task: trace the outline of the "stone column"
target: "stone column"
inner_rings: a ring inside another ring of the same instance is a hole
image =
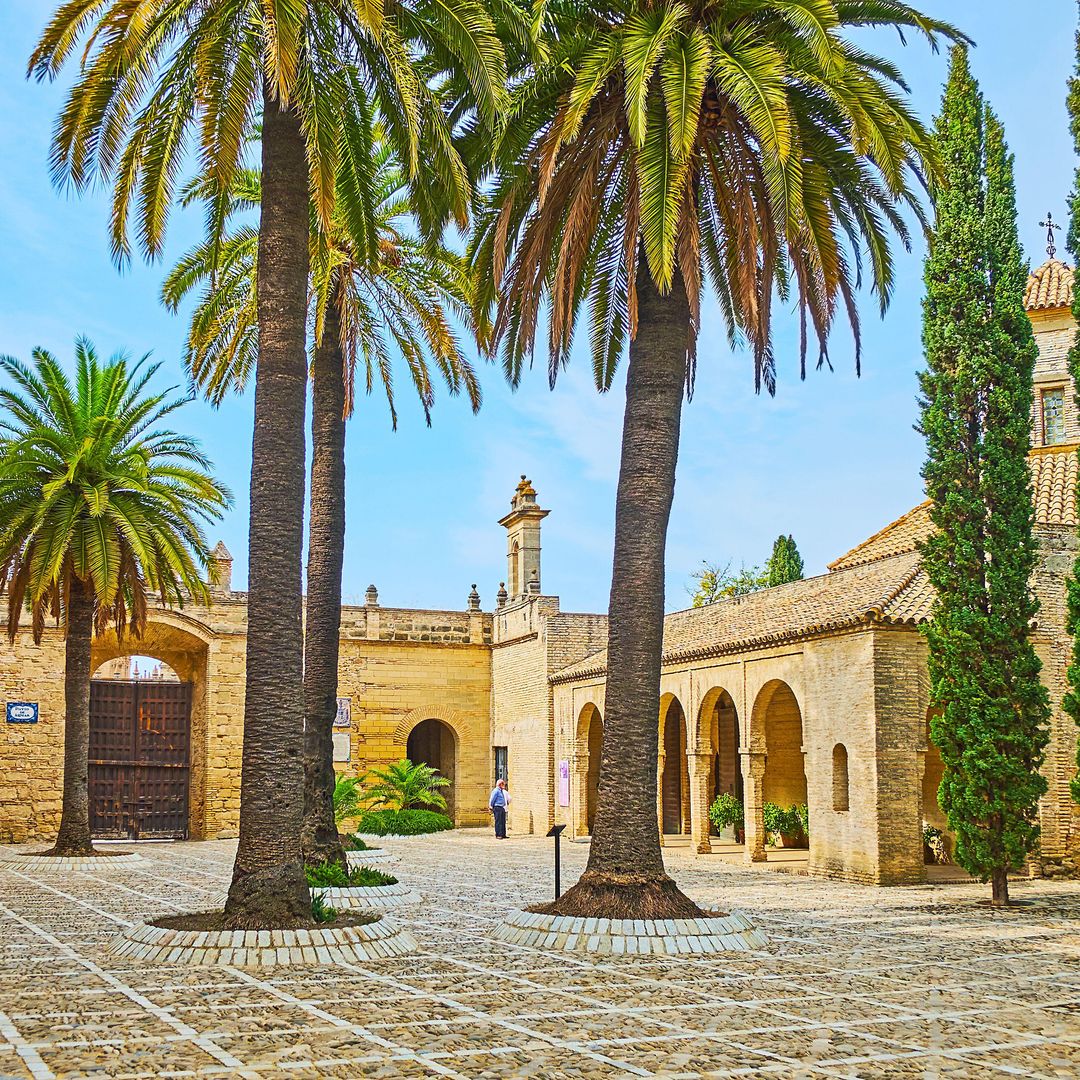
[[[766,753],[741,752],[744,783],[745,803],[745,859],[749,862],[766,861],[765,844],[765,831],[763,817],[764,796],[763,791],[766,760]]]
[[[713,755],[709,753],[692,752],[687,755],[690,781],[690,809],[692,844],[695,851],[701,854],[711,853],[709,809],[709,776]]]
[[[663,818],[663,778],[665,767],[666,755],[661,751],[658,755],[657,780],[657,816],[659,837],[661,846],[664,846]]]

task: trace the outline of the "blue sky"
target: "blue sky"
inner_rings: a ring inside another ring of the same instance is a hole
[[[505,572],[505,539],[498,524],[521,472],[529,474],[550,514],[544,524],[543,591],[560,595],[565,610],[606,610],[609,587],[613,511],[623,397],[621,386],[604,397],[594,391],[586,358],[579,355],[551,393],[541,363],[512,394],[494,366],[482,369],[485,405],[475,418],[464,402],[441,395],[430,431],[400,385],[400,429],[391,432],[385,404],[376,397],[360,401],[348,434],[348,531],[343,593],[355,603],[373,581],[385,605],[461,608],[474,581],[488,610]],[[863,377],[855,379],[850,344],[838,332],[831,350],[835,370],[798,379],[795,324],[783,314],[777,326],[779,385],[776,399],[754,396],[749,356],[729,351],[715,305],[705,310],[696,394],[685,409],[679,472],[668,543],[668,607],[685,607],[687,577],[703,560],[761,563],[779,532],[795,535],[810,574],[921,500],[921,441],[914,431],[916,374],[920,367],[921,245],[912,255],[899,254],[897,292],[884,322],[865,296]],[[52,0],[5,0],[0,18],[0,352],[26,357],[39,344],[68,359],[76,334],[89,335],[101,351],[153,352],[165,379],[184,382],[179,361],[185,321],[166,312],[157,300],[164,267],[137,264],[120,274],[109,261],[106,199],[99,193],[78,199],[51,186],[47,164],[49,134],[64,88],[25,81],[25,62]],[[928,11],[957,23],[977,40],[972,67],[1003,122],[1016,159],[1022,241],[1035,265],[1044,258],[1040,222],[1049,208],[1063,223],[1074,163],[1063,106],[1077,8],[1071,0],[1040,0],[1020,7],[1004,0],[925,0]],[[199,439],[236,495],[236,507],[211,538],[222,538],[235,556],[234,588],[245,585],[251,396],[214,410],[195,402],[177,417]],[[922,115],[934,114],[945,72],[945,59],[915,39],[902,49],[892,35],[876,34],[874,45],[902,62]],[[198,219],[177,216],[170,231],[165,267],[198,237]]]

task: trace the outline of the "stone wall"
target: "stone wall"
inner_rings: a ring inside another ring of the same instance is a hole
[[[349,761],[339,767],[350,774],[404,757],[409,730],[426,718],[440,719],[455,732],[458,823],[484,824],[490,763],[491,667],[490,660],[491,616],[478,612],[416,611],[365,606],[344,609],[339,694],[354,699]],[[150,656],[166,662],[182,680],[192,683],[189,834],[193,839],[236,837],[239,818],[247,617],[246,594],[216,590],[212,607],[153,612],[144,638],[119,642],[111,633],[94,642],[94,669],[128,655]],[[5,701],[38,701],[40,708],[38,724],[4,724],[0,739],[0,841],[15,842],[50,839],[58,828],[62,782],[64,708],[63,693],[64,647],[60,632],[50,628],[39,647],[24,630],[12,645],[0,644],[0,689]]]
[[[606,616],[560,612],[557,597],[530,596],[504,605],[495,613],[492,658],[492,746],[507,746],[512,801],[507,827],[515,833],[545,833],[557,819],[555,774],[557,763],[555,729],[553,695],[549,676],[606,646]]]

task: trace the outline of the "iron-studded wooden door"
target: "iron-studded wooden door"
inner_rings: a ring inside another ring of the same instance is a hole
[[[90,820],[92,835],[103,838],[186,838],[188,829],[189,765],[191,684],[167,681],[91,680],[89,778]]]

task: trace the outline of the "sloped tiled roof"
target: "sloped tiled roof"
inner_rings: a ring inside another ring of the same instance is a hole
[[[834,562],[827,574],[668,615],[664,624],[663,664],[672,664],[757,648],[870,623],[917,625],[930,617],[934,593],[921,564],[917,545],[931,533],[930,502],[924,502]],[[1030,456],[1036,524],[1077,526],[1075,493],[1078,469],[1077,446],[1068,445],[1035,449]],[[608,656],[603,650],[551,676],[553,684],[603,676]]]
[[[1033,501],[1036,524],[1076,526],[1078,522],[1075,494],[1078,466],[1076,445],[1061,445],[1034,449],[1029,456],[1033,485]],[[913,551],[931,533],[930,504],[927,500],[828,565],[831,570],[840,570]]]
[[[930,613],[917,580],[920,575],[917,552],[869,563],[718,602],[705,607],[672,613],[664,621],[663,663],[668,664],[761,647],[783,640],[837,630],[872,621],[914,622]],[[606,668],[606,651],[602,651],[552,676],[552,682],[563,682],[602,674]]]
[[[931,503],[926,501],[908,512],[827,566],[831,570],[836,571],[875,561],[895,555],[915,551],[919,543],[929,535],[932,529],[929,513]]]
[[[1024,298],[1025,309],[1029,311],[1050,310],[1071,307],[1073,296],[1074,272],[1072,268],[1057,259],[1052,258],[1031,272],[1026,284]]]
[[[1032,452],[1030,458],[1033,480],[1033,497],[1036,523],[1055,525],[1077,525],[1076,491],[1078,463],[1076,446],[1056,446],[1036,449]]]

